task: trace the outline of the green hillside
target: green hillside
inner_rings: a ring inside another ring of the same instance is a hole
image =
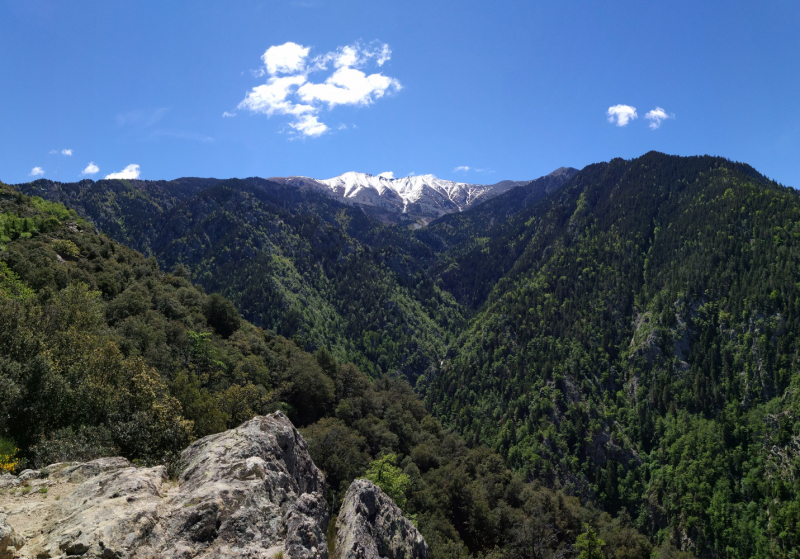
[[[791,556],[800,541],[800,502],[797,407],[799,314],[800,198],[795,191],[771,183],[747,166],[711,157],[679,158],[650,153],[638,159],[590,166],[558,193],[512,218],[479,258],[479,247],[460,257],[474,266],[499,262],[508,269],[450,353],[454,355],[430,381],[426,398],[437,416],[458,428],[470,442],[488,444],[502,453],[514,469],[600,502],[610,511],[626,510],[640,528],[660,540],[671,539],[704,556]]]
[[[334,514],[350,481],[365,475],[373,462],[391,466],[402,492],[395,496],[417,523],[430,546],[433,559],[483,557],[489,554],[517,557],[532,549],[545,556],[576,554],[590,534],[600,536],[608,552],[627,557],[648,557],[653,545],[623,516],[614,517],[569,495],[524,480],[508,470],[499,454],[483,446],[469,449],[461,437],[441,427],[405,380],[384,376],[374,382],[352,364],[341,364],[325,349],[311,356],[290,340],[241,320],[235,306],[217,294],[209,296],[191,284],[183,266],[165,274],[154,261],[95,232],[91,225],[61,205],[25,196],[0,182],[0,468],[7,470],[121,454],[141,464],[165,463],[172,477],[181,470],[176,454],[195,438],[233,427],[257,414],[283,409],[303,431],[315,461],[326,474],[330,507]],[[668,546],[658,550],[667,558],[674,550]]]
[[[215,181],[203,179],[180,179],[176,181],[106,181],[63,184],[42,180],[19,187],[26,193],[44,196],[74,207],[117,240],[155,257],[168,268],[183,263],[197,283],[232,300],[252,323],[291,338],[310,351],[326,346],[340,359],[353,361],[372,375],[396,370],[413,379],[442,358],[452,335],[463,323],[461,308],[427,275],[425,265],[433,256],[433,251],[405,230],[382,225],[357,208],[342,205],[322,195],[258,179]]]
[[[520,187],[459,214],[448,215],[417,231],[382,225],[356,208],[344,206],[321,195],[256,179],[220,181],[185,179],[170,183],[102,181],[72,185],[40,181],[19,187],[24,191],[67,202],[100,227],[171,268],[181,265],[195,281],[235,302],[245,318],[314,352],[325,347],[340,362],[352,361],[375,379],[386,373],[410,379],[434,416],[463,435],[469,447],[489,446],[526,479],[627,520],[656,546],[671,546],[706,557],[791,557],[800,543],[800,437],[797,356],[800,229],[800,199],[794,190],[773,183],[748,166],[715,157],[677,157],[651,152],[637,159],[591,165],[551,187]],[[511,535],[471,541],[457,522],[459,536],[472,553]],[[336,404],[335,417],[353,418]]]

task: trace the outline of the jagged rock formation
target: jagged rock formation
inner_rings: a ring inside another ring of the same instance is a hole
[[[428,559],[428,548],[422,536],[412,522],[407,519],[397,505],[376,485],[366,479],[358,479],[351,484],[345,496],[336,524],[337,532],[334,559]]]
[[[0,559],[42,559],[72,557],[92,559],[208,559],[212,558],[291,559],[328,559],[326,535],[329,517],[324,497],[325,480],[311,459],[305,441],[282,412],[256,417],[237,428],[198,440],[181,454],[184,469],[177,480],[169,480],[166,467],[138,468],[123,458],[103,458],[86,463],[59,463],[40,470],[26,470],[18,476],[0,475],[1,503],[0,514]],[[428,549],[420,533],[388,496],[368,480],[355,480],[346,494],[337,525],[337,557],[343,559],[427,559]]]
[[[326,532],[329,517],[324,499],[325,480],[309,456],[306,443],[285,415],[278,412],[250,420],[236,429],[203,438],[182,452],[183,471],[176,482],[168,479],[166,467],[138,468],[121,458],[100,459],[86,464],[56,464],[43,471],[28,471],[13,480],[3,478],[4,484],[17,490],[22,486],[30,495],[32,484],[53,489],[54,498],[25,502],[8,511],[13,523],[16,514],[28,537],[22,552],[12,556],[42,559],[69,556],[116,559],[131,558],[247,558],[270,559],[281,553],[288,559],[327,559]],[[7,546],[19,547],[24,542],[10,540],[0,519],[0,535]]]

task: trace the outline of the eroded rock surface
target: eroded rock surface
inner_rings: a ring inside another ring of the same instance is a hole
[[[23,551],[14,556],[40,559],[73,556],[110,559],[179,558],[245,558],[272,559],[282,552],[286,559],[327,559],[326,535],[328,516],[324,496],[324,478],[310,458],[306,443],[284,414],[277,412],[268,416],[257,417],[235,429],[199,440],[182,453],[184,469],[177,482],[168,480],[165,467],[139,468],[120,458],[98,460],[84,464],[61,464],[48,467],[46,483],[65,494],[57,501],[44,499],[16,505],[19,518],[29,518],[34,506],[42,521],[33,529]],[[8,482],[8,486],[32,483],[43,475],[28,474],[29,480]],[[68,493],[62,489],[67,486],[75,486]]]
[[[23,547],[24,543],[24,539],[18,534],[14,530],[8,523],[6,514],[0,513],[0,559],[12,559],[19,548]]]
[[[336,525],[337,531],[335,553],[336,559],[428,559],[428,548],[422,536],[412,522],[407,519],[397,505],[377,486],[368,480],[358,479],[350,485],[343,501]]]

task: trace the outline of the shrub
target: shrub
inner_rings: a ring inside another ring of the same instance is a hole
[[[397,456],[393,453],[388,453],[373,461],[370,465],[364,477],[377,485],[402,509],[405,507],[406,501],[405,495],[410,483],[410,477],[406,474],[400,468],[396,466],[397,460]]]
[[[31,447],[34,467],[40,468],[58,462],[86,462],[98,458],[119,455],[119,450],[114,444],[109,430],[102,426],[93,427],[89,426],[82,426],[76,430],[70,427],[60,429],[53,432],[50,436],[39,443]]]
[[[69,240],[57,239],[52,241],[50,246],[55,252],[64,257],[74,258],[80,255],[80,251],[76,244]]]
[[[13,442],[6,439],[0,438],[0,473],[10,473],[15,470],[19,462],[18,458],[16,456],[18,450]]]
[[[207,300],[203,310],[208,323],[218,334],[224,338],[230,337],[233,333],[239,329],[241,321],[237,310],[233,303],[218,294],[212,294]]]

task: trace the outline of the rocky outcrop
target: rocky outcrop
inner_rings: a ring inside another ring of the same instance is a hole
[[[329,517],[325,499],[325,479],[310,457],[306,442],[284,414],[278,413],[257,417],[237,428],[198,440],[181,454],[183,469],[177,480],[168,479],[166,467],[137,467],[124,458],[104,458],[85,463],[59,463],[40,470],[26,470],[18,476],[0,476],[0,559],[40,559],[78,557],[89,559],[209,559],[213,558],[288,559],[329,559],[326,537]],[[337,523],[336,556],[342,559],[427,559],[428,549],[420,533],[388,496],[368,480],[355,480],[347,491]]]
[[[0,513],[0,559],[13,559],[16,553],[24,544],[24,539],[17,534],[9,524],[7,520],[6,514]]]
[[[327,559],[326,535],[328,516],[324,495],[324,477],[311,460],[306,443],[284,414],[277,412],[268,416],[257,417],[235,429],[199,440],[182,453],[183,472],[176,481],[169,481],[165,467],[137,468],[123,458],[103,459],[83,464],[57,464],[31,477],[38,479],[45,475],[54,492],[65,485],[75,485],[57,501],[38,502],[42,523],[30,530],[31,538],[25,544],[27,557],[42,559],[71,556],[112,559],[135,558],[246,558],[271,559],[281,554],[288,559]]]
[[[407,519],[399,508],[378,486],[367,480],[359,479],[351,484],[345,496],[336,524],[337,531],[335,549],[335,559],[428,559],[428,548],[422,536],[412,522]]]

